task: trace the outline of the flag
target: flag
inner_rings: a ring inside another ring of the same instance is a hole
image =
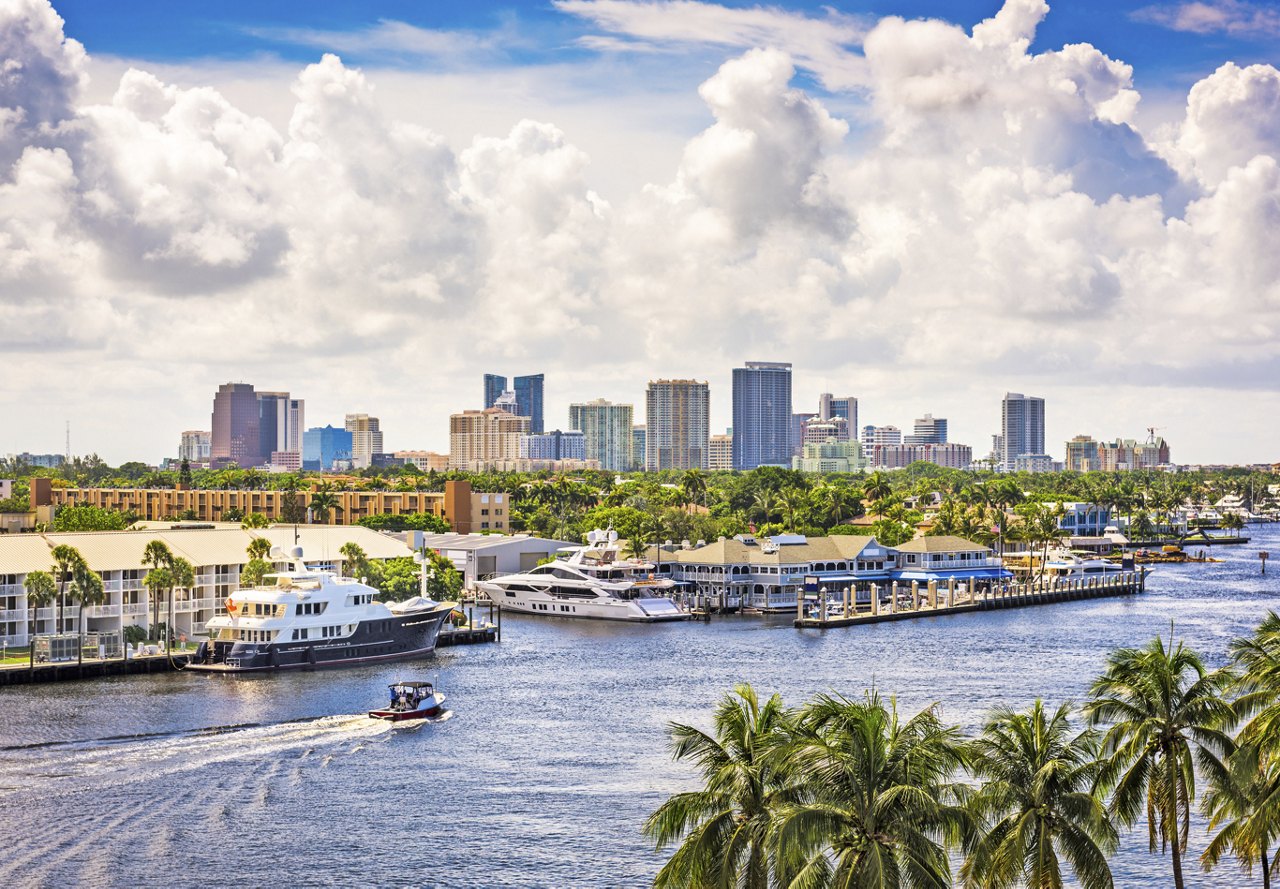
[[[229,597],[226,601],[225,605],[227,612],[230,616],[235,617],[236,613],[239,609],[239,605],[233,601],[233,599]]]
[[[1001,526],[997,524],[992,527],[992,532],[997,534],[1001,533]]]

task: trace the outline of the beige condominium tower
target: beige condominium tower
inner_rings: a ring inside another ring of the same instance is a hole
[[[707,383],[693,380],[658,380],[649,382],[646,395],[646,470],[653,471],[668,469],[707,469],[709,437],[709,387]]]

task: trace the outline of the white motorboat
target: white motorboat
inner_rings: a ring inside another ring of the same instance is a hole
[[[567,556],[525,572],[497,577],[479,583],[479,588],[503,609],[524,613],[570,618],[604,619],[645,623],[688,619],[689,613],[670,597],[675,585],[673,580],[655,577],[655,566],[647,561],[623,557],[618,545],[618,534],[611,530],[589,532],[587,545],[562,549]]]

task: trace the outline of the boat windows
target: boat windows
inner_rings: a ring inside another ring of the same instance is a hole
[[[298,604],[296,614],[300,616],[307,615],[316,615],[323,614],[327,606],[328,602],[304,602]]]

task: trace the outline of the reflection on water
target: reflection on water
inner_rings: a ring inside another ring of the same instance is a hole
[[[706,724],[711,706],[736,681],[748,681],[795,704],[822,690],[856,694],[873,683],[911,710],[940,700],[946,718],[973,730],[993,704],[1021,706],[1035,697],[1081,700],[1109,650],[1168,632],[1170,623],[1211,660],[1221,661],[1230,638],[1248,631],[1280,600],[1280,570],[1261,578],[1255,552],[1280,547],[1280,529],[1251,529],[1253,544],[1217,550],[1223,565],[1161,566],[1142,596],[822,631],[795,631],[786,618],[722,618],[709,623],[635,626],[507,616],[502,644],[448,649],[418,664],[244,679],[187,673],[0,690],[0,807],[10,825],[0,863],[0,885],[155,886],[158,874],[214,884],[517,886],[637,886],[649,881],[660,862],[638,830],[646,815],[671,792],[691,786],[691,773],[668,758],[664,725],[673,720]],[[425,724],[393,726],[364,716],[396,678],[437,678],[453,711]],[[1119,887],[1166,883],[1167,863],[1146,853],[1144,833],[1133,833],[1114,862]],[[1191,866],[1189,885],[1232,885],[1230,866],[1209,880]]]

